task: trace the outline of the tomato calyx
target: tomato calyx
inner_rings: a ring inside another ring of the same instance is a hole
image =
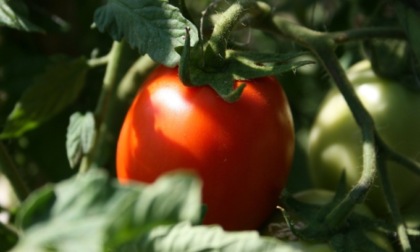
[[[307,60],[295,61],[296,57],[302,56],[303,52],[298,52],[282,54],[272,53],[265,53],[242,50],[234,50],[228,49],[227,41],[230,39],[230,34],[238,21],[243,20],[243,16],[248,12],[254,12],[251,16],[260,17],[256,14],[261,7],[261,12],[267,13],[266,6],[262,6],[252,1],[243,1],[235,4],[228,8],[216,24],[212,35],[209,40],[205,42],[201,41],[192,47],[190,42],[189,29],[186,29],[185,42],[184,46],[177,49],[181,56],[179,64],[179,76],[185,85],[194,86],[210,85],[226,102],[234,102],[238,100],[245,86],[244,85],[234,86],[234,82],[238,80],[248,80],[268,76],[278,75],[288,71],[296,71],[297,68],[315,62]],[[257,7],[253,9],[248,7],[251,5]]]

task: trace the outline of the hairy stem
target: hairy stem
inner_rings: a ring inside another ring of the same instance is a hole
[[[288,37],[312,51],[324,68],[328,73],[342,94],[362,132],[363,148],[363,169],[362,174],[357,184],[350,190],[345,198],[327,215],[326,222],[327,227],[335,227],[341,224],[351,212],[355,204],[362,202],[373,183],[377,168],[376,157],[375,131],[373,121],[370,115],[364,107],[354,90],[346,75],[344,70],[339,63],[334,51],[336,45],[333,39],[324,33],[317,32],[292,23],[283,21],[278,23],[277,27],[282,35]]]
[[[229,39],[229,35],[237,23],[243,15],[252,10],[253,10],[252,6],[257,6],[254,1],[247,0],[243,0],[234,3],[220,16],[219,21],[215,24],[212,35],[205,50],[206,67],[215,68],[220,68],[225,63],[225,59],[228,39]]]
[[[392,216],[393,222],[395,223],[398,237],[402,248],[404,252],[408,252],[412,251],[405,224],[400,212],[396,198],[386,167],[386,163],[385,161],[386,155],[380,155],[380,158],[378,158],[378,167],[380,178],[383,188],[386,202]]]
[[[225,53],[227,46],[228,36],[239,19],[246,11],[240,3],[234,3],[230,8],[221,15],[220,20],[215,26],[207,47],[205,51],[206,59],[206,65],[211,67],[215,66],[219,66],[224,64],[225,57]]]

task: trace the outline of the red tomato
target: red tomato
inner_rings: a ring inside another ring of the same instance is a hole
[[[275,79],[270,77],[238,82],[247,84],[239,100],[233,103],[226,103],[210,86],[186,87],[179,79],[177,70],[159,66],[151,75],[141,88],[127,114],[120,134],[117,150],[117,176],[122,183],[131,180],[151,182],[165,172],[181,168],[191,169],[200,175],[203,182],[203,201],[207,206],[204,224],[219,224],[229,230],[257,229],[275,209],[279,195],[285,184],[289,171],[294,149],[294,135],[292,119],[288,103],[280,84]]]

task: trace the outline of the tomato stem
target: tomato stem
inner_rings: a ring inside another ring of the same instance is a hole
[[[100,66],[106,65],[108,63],[109,59],[109,55],[106,55],[102,57],[89,59],[87,63],[90,68],[94,68]]]
[[[400,244],[404,252],[412,251],[405,224],[400,212],[399,209],[395,194],[390,181],[386,165],[386,155],[378,155],[378,171],[379,175],[382,185],[388,208],[389,209],[396,227],[397,232]]]
[[[101,92],[95,111],[96,126],[97,132],[94,144],[89,154],[88,154],[82,159],[79,171],[82,173],[93,167],[97,168],[103,165],[109,156],[108,154],[110,151],[109,146],[113,146],[111,142],[115,142],[116,137],[113,133],[109,131],[109,127],[107,124],[107,118],[115,100],[116,87],[126,69],[122,61],[129,48],[125,42],[119,42],[115,41],[109,54],[109,61],[107,66],[102,88]]]
[[[399,164],[406,168],[418,176],[420,176],[420,164],[417,162],[413,160],[408,158],[400,153],[390,148],[389,147],[386,143],[384,143],[380,136],[376,136],[378,143],[381,148],[381,153],[382,153],[387,156],[386,157],[394,162]]]
[[[237,22],[242,16],[245,11],[242,5],[238,2],[231,5],[220,17],[220,21],[216,23],[211,37],[205,50],[205,61],[206,67],[217,68],[222,67],[225,63],[225,52],[227,48],[227,42],[230,33],[233,29]]]
[[[348,79],[334,52],[336,44],[332,38],[324,33],[314,31],[290,22],[282,21],[277,24],[277,28],[282,35],[290,38],[312,51],[324,68],[329,74],[342,94],[348,104],[355,119],[362,131],[363,147],[363,169],[362,174],[357,184],[350,190],[346,196],[326,217],[326,226],[331,229],[336,227],[343,223],[356,204],[362,202],[373,183],[377,168],[376,159],[376,150],[374,122],[370,115],[364,107]]]
[[[223,67],[225,63],[227,44],[230,34],[237,23],[243,16],[243,15],[252,10],[253,10],[252,6],[256,6],[255,1],[243,0],[237,2],[233,4],[220,16],[219,21],[215,25],[211,36],[205,49],[205,67],[208,68],[215,69]]]
[[[140,85],[142,84],[145,79],[149,74],[157,65],[157,63],[151,59],[147,54],[143,56],[138,58],[125,74],[118,86],[116,91],[117,101],[121,103],[125,104],[125,108],[117,112],[120,114],[125,112],[128,108],[132,100],[136,94]]]
[[[370,28],[331,33],[321,33],[284,21],[277,23],[267,27],[272,30],[277,28],[277,32],[291,39],[312,51],[324,68],[329,74],[345,99],[354,117],[362,132],[363,148],[363,167],[362,174],[357,184],[347,193],[346,197],[333,208],[326,216],[325,221],[328,230],[323,231],[332,230],[343,222],[350,213],[355,205],[364,200],[365,196],[374,182],[376,172],[379,171],[383,185],[384,191],[396,228],[402,246],[405,251],[411,251],[410,243],[407,234],[407,230],[401,218],[393,190],[388,177],[387,172],[384,167],[384,158],[389,158],[404,165],[417,174],[420,174],[420,166],[415,162],[390,149],[382,140],[376,131],[373,119],[364,107],[348,79],[344,70],[339,63],[334,51],[337,44],[346,42],[357,39],[362,39],[376,37],[381,37],[402,39],[406,38],[403,33],[399,28]],[[379,159],[378,153],[381,151],[385,155]]]

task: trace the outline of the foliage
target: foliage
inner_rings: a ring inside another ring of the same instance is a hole
[[[294,230],[301,238],[333,242],[334,246],[349,250],[351,246],[342,239],[346,231],[356,230],[352,237],[362,237],[352,221],[348,221],[354,205],[361,203],[372,184],[370,178],[379,176],[385,185],[383,193],[392,216],[384,223],[375,221],[371,228],[388,237],[396,251],[408,251],[420,248],[418,218],[419,200],[411,199],[412,206],[400,210],[392,192],[399,188],[390,186],[387,174],[376,161],[378,153],[393,162],[398,162],[416,176],[420,174],[419,164],[394,150],[383,142],[370,115],[360,103],[348,82],[345,71],[350,65],[363,59],[369,59],[376,74],[381,77],[399,80],[406,89],[419,90],[420,52],[419,39],[420,9],[417,1],[403,0],[370,1],[354,0],[283,1],[273,0],[256,1],[182,0],[89,0],[55,1],[0,0],[0,172],[7,176],[23,204],[17,207],[1,202],[4,192],[0,190],[0,214],[11,216],[9,222],[0,222],[0,251],[51,250],[144,250],[177,251],[181,250],[238,251],[300,251],[293,243],[262,237],[256,232],[228,233],[216,226],[199,225],[203,212],[200,200],[200,182],[193,175],[171,174],[150,185],[140,184],[120,185],[115,182],[115,146],[123,118],[139,85],[157,64],[180,68],[179,73],[186,85],[211,85],[226,101],[235,102],[241,94],[241,89],[233,89],[232,81],[273,74],[282,84],[291,106],[297,139],[295,157],[285,194],[311,188],[313,184],[307,170],[307,137],[323,98],[332,85],[337,86],[348,104],[362,133],[365,178],[340,195],[339,199],[317,214],[315,219],[303,209],[296,212],[306,221],[303,230]],[[286,215],[294,208],[293,204],[283,207]],[[289,231],[295,228],[292,224],[287,227]]]
[[[217,226],[210,227],[194,226],[201,216],[200,197],[201,185],[198,179],[191,174],[174,173],[162,177],[151,185],[133,184],[122,186],[116,181],[111,179],[103,172],[92,170],[83,176],[72,178],[53,186],[47,186],[36,192],[23,204],[17,215],[17,221],[19,228],[26,234],[11,251],[73,251],[77,250],[102,251],[256,251],[291,251],[288,246],[269,238],[260,238],[256,232],[247,232],[227,233]]]

